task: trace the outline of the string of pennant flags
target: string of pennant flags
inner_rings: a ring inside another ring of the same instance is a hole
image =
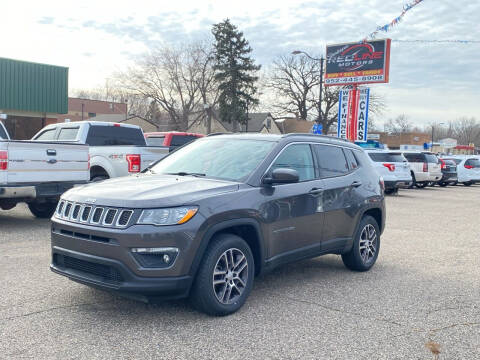
[[[392,39],[392,42],[407,43],[456,43],[465,44],[476,43],[480,43],[480,40],[460,40],[456,39],[448,40],[436,40],[416,39],[408,40],[407,38],[406,40],[400,39]]]
[[[424,0],[415,0],[410,3],[405,4],[403,8],[402,13],[391,21],[391,22],[386,24],[382,26],[378,26],[375,31],[371,33],[363,40],[364,42],[368,40],[369,39],[375,39],[376,35],[380,32],[387,32],[393,27],[400,23],[402,19],[409,10],[410,10],[422,2]]]

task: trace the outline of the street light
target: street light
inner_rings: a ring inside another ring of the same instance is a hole
[[[444,123],[442,122],[435,125],[435,124],[432,123],[432,135],[431,148],[432,153],[433,151],[434,135],[434,129],[436,125],[440,126],[440,125],[444,125]]]
[[[311,59],[315,61],[320,61],[320,84],[319,82],[320,88],[319,94],[318,117],[318,123],[322,122],[321,121],[321,107],[322,101],[323,81],[323,64],[325,59],[322,54],[322,58],[315,58],[309,55],[307,52],[303,51],[296,50],[292,52],[292,55],[304,54],[306,56]]]

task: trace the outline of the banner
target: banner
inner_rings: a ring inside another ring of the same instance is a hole
[[[348,43],[332,45],[327,45],[326,54],[326,63],[325,86],[342,86],[348,84],[379,83],[387,83],[389,79],[390,46],[391,42],[390,38],[381,40],[376,40],[359,43]]]
[[[355,131],[355,141],[367,141],[368,125],[368,119],[369,97],[369,90],[370,89],[367,88],[358,90],[357,96],[356,107]]]
[[[344,139],[347,139],[347,129],[349,109],[350,97],[350,90],[340,90],[339,95],[339,105],[337,125],[337,137]]]

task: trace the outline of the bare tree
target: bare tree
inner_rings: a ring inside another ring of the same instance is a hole
[[[118,74],[117,78],[125,89],[133,93],[139,94],[155,102],[164,111],[168,114],[172,130],[187,130],[190,121],[196,121],[206,116],[204,103],[214,107],[217,100],[216,90],[213,77],[211,47],[205,43],[194,44],[159,48],[145,54],[134,66],[124,73]]]
[[[471,143],[480,143],[480,125],[475,118],[461,117],[452,123],[454,136],[458,141],[461,144],[467,145]]]
[[[404,114],[401,114],[394,119],[390,119],[384,124],[385,131],[396,135],[399,134],[411,132],[413,129],[413,125],[408,118],[408,116]]]

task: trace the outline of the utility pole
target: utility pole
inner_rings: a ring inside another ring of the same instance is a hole
[[[307,52],[303,51],[296,50],[291,53],[294,55],[303,54],[312,60],[320,62],[319,91],[318,115],[317,123],[321,124],[322,116],[322,103],[323,81],[323,77],[324,63],[325,59],[322,54],[322,58],[315,58],[309,55]]]

